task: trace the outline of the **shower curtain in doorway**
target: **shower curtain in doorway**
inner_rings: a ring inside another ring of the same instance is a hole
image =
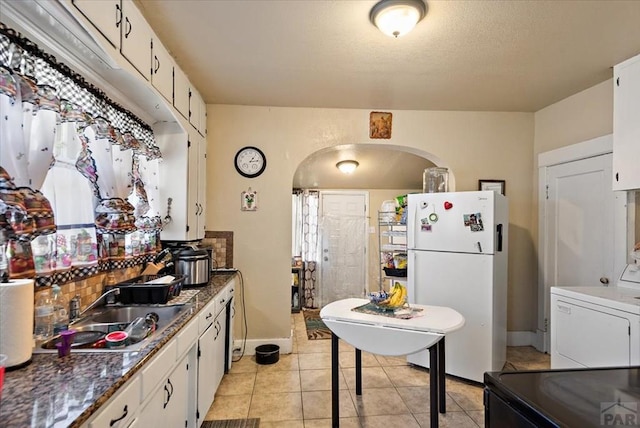
[[[316,272],[318,252],[318,223],[319,201],[319,192],[311,190],[302,190],[298,189],[293,192],[292,200],[293,220],[293,232],[292,257],[300,256],[304,264],[303,291],[301,307],[312,308],[317,308],[316,283]]]

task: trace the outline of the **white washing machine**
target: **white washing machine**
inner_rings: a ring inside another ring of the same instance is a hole
[[[570,368],[584,368],[640,365],[640,266],[633,264],[626,267],[616,286],[551,287],[551,369]]]

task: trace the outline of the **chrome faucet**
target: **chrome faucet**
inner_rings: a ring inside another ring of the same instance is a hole
[[[70,313],[70,324],[72,324],[81,318],[84,313],[97,306],[100,301],[108,295],[113,294],[116,296],[120,294],[120,289],[117,287],[109,289],[102,294],[94,301],[90,304],[83,310],[78,313]]]

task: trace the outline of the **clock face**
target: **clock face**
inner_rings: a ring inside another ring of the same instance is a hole
[[[235,165],[237,172],[244,176],[251,178],[259,176],[266,169],[266,158],[263,152],[259,149],[255,147],[245,147],[238,151],[235,157]]]

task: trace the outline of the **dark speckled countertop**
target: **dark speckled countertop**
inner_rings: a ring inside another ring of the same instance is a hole
[[[0,427],[22,428],[29,427],[78,427],[87,420],[97,410],[133,375],[137,372],[231,280],[235,274],[215,274],[207,286],[198,288],[199,292],[190,301],[194,308],[183,315],[156,337],[152,337],[146,346],[136,351],[128,352],[73,352],[67,357],[59,358],[56,353],[42,354],[34,354],[31,363],[24,368],[6,372],[3,389],[0,399]]]

